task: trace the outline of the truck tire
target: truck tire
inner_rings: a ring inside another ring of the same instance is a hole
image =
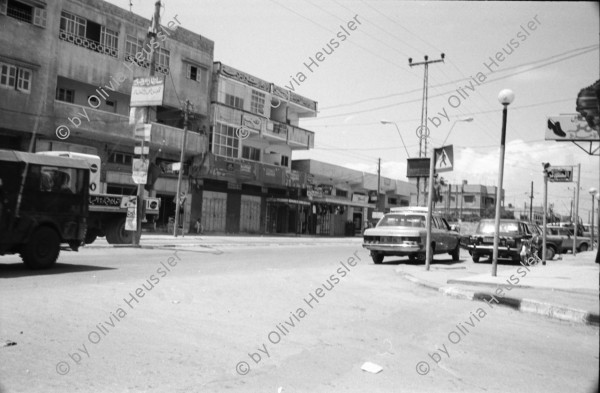
[[[92,244],[96,239],[98,235],[96,230],[94,229],[89,229],[86,233],[84,241],[86,245],[88,244]]]
[[[472,259],[474,263],[479,263],[480,259],[480,255],[474,252],[472,252]]]
[[[54,265],[60,252],[60,238],[58,234],[53,228],[43,226],[34,231],[28,243],[24,245],[21,251],[21,257],[25,265],[31,269],[44,269],[49,268]]]
[[[123,218],[118,218],[112,221],[109,226],[106,233],[106,237],[107,241],[111,244],[131,244],[134,236],[136,232],[125,230],[126,217],[121,217]]]
[[[583,252],[588,251],[588,247],[587,243],[582,243],[579,247],[578,252]]]
[[[105,228],[105,232],[106,241],[110,244],[118,244],[117,236],[116,231],[117,233],[117,223],[115,220],[111,220],[113,221],[108,222]]]

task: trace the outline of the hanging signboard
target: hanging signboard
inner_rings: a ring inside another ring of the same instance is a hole
[[[160,76],[154,76],[152,77],[142,77],[134,78],[132,86],[131,95],[130,107],[149,106],[163,106],[164,88],[164,78]]]
[[[132,159],[132,176],[134,184],[146,184],[147,180],[148,169],[149,161],[146,159]]]
[[[429,173],[430,159],[428,158],[407,158],[407,178],[416,177],[429,177]]]

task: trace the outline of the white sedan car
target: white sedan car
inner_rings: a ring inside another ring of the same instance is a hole
[[[363,247],[370,250],[373,261],[377,264],[382,263],[385,256],[407,256],[412,260],[418,259],[424,261],[426,253],[426,228],[427,208],[408,207],[406,208],[394,208],[391,212],[384,215],[377,224],[375,228],[365,229]],[[451,255],[453,261],[459,261],[460,255],[460,236],[458,232],[450,228],[445,219],[434,213],[432,217],[431,246],[434,254],[442,254],[447,253]]]

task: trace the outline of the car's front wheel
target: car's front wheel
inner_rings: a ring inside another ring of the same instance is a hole
[[[584,252],[588,250],[588,246],[587,243],[582,243],[579,247],[578,251],[580,252]]]
[[[552,260],[556,254],[556,250],[551,246],[547,246],[546,249],[546,260]],[[542,248],[540,248],[538,254],[539,258],[542,259],[543,252]]]
[[[454,261],[456,262],[460,260],[460,243],[458,243],[456,247],[450,254],[452,257],[452,261]]]
[[[480,260],[480,255],[474,252],[472,254],[472,258],[473,262],[478,263]]]
[[[372,259],[375,264],[381,264],[383,261],[384,257],[383,255],[378,253],[372,252],[371,255]]]

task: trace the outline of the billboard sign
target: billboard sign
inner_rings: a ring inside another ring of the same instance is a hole
[[[552,116],[548,118],[545,136],[545,140],[566,141],[600,141],[600,135],[598,130],[592,129],[585,120],[578,113],[573,115],[568,115]]]
[[[571,166],[569,167],[550,167],[548,170],[548,180],[551,182],[573,182],[573,167]]]

